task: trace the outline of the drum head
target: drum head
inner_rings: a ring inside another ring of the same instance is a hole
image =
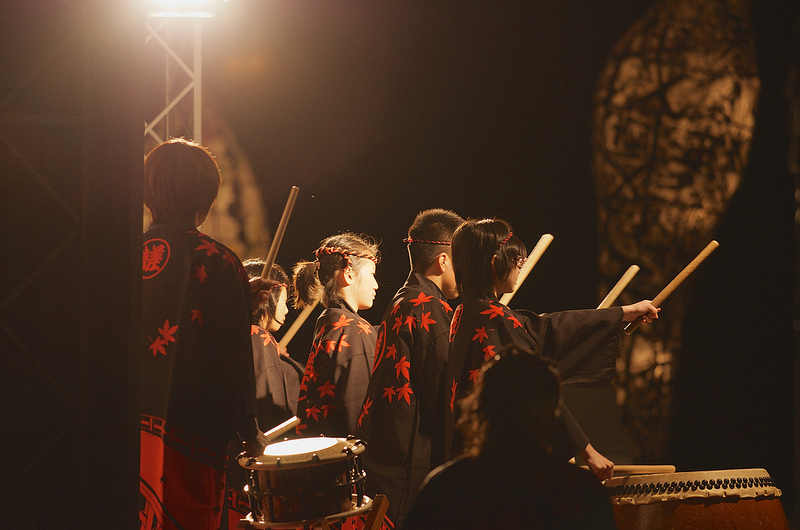
[[[254,470],[283,469],[306,466],[347,459],[359,454],[366,450],[363,442],[359,440],[349,440],[341,438],[316,437],[312,438],[291,439],[267,445],[262,455],[255,458],[239,459],[240,466]]]

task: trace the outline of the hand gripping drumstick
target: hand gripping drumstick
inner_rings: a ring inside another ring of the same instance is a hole
[[[640,269],[638,265],[631,265],[616,284],[597,307],[597,309],[609,308],[637,273],[638,273]]]
[[[500,303],[507,305],[520,287],[554,238],[551,234],[544,234],[537,243],[530,253],[525,264],[521,270],[513,291],[505,294],[500,299]]]
[[[268,279],[272,266],[274,263],[280,245],[299,190],[298,186],[292,186],[291,190],[280,221],[272,241],[261,275],[261,279]]]
[[[716,240],[712,240],[670,283],[652,300],[652,306],[659,307],[664,300],[719,246],[719,244]],[[641,316],[627,324],[624,330],[627,335],[631,335],[642,323],[643,317]]]
[[[283,336],[279,342],[279,345],[285,348],[302,325],[319,303],[319,298],[310,305],[305,307],[298,316]]]

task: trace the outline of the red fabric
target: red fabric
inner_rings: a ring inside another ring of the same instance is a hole
[[[225,480],[224,470],[201,463],[184,455],[164,444],[162,439],[152,434],[141,432],[141,443],[140,491],[142,498],[140,513],[140,526],[142,530],[171,529],[202,530],[217,530],[220,522]]]

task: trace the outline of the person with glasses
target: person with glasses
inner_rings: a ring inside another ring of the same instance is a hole
[[[513,291],[527,253],[524,243],[515,236],[509,223],[499,219],[466,220],[453,234],[452,251],[456,280],[464,301],[456,310],[451,324],[450,349],[445,375],[445,458],[459,455],[462,442],[455,428],[459,400],[470,392],[484,362],[509,345],[534,353],[557,364],[562,377],[562,384],[605,385],[613,379],[623,323],[644,315],[645,323],[658,318],[658,310],[647,299],[631,305],[597,310],[576,310],[542,314],[521,310],[512,310],[498,301],[502,295]],[[567,460],[579,453],[599,479],[611,478],[614,464],[593,448],[585,434],[562,403],[556,433],[555,454]]]

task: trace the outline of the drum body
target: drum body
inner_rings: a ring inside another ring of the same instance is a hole
[[[263,455],[256,458],[239,457],[239,465],[251,471],[248,486],[253,520],[258,523],[280,523],[313,521],[358,509],[362,504],[365,472],[359,468],[358,457],[365,449],[365,444],[361,440],[319,437],[288,440],[268,445]]]
[[[648,529],[704,529],[757,528],[788,529],[788,524],[779,498],[782,493],[774,485],[767,471],[763,469],[742,469],[615,477],[604,482],[611,498],[617,524],[620,530]]]

